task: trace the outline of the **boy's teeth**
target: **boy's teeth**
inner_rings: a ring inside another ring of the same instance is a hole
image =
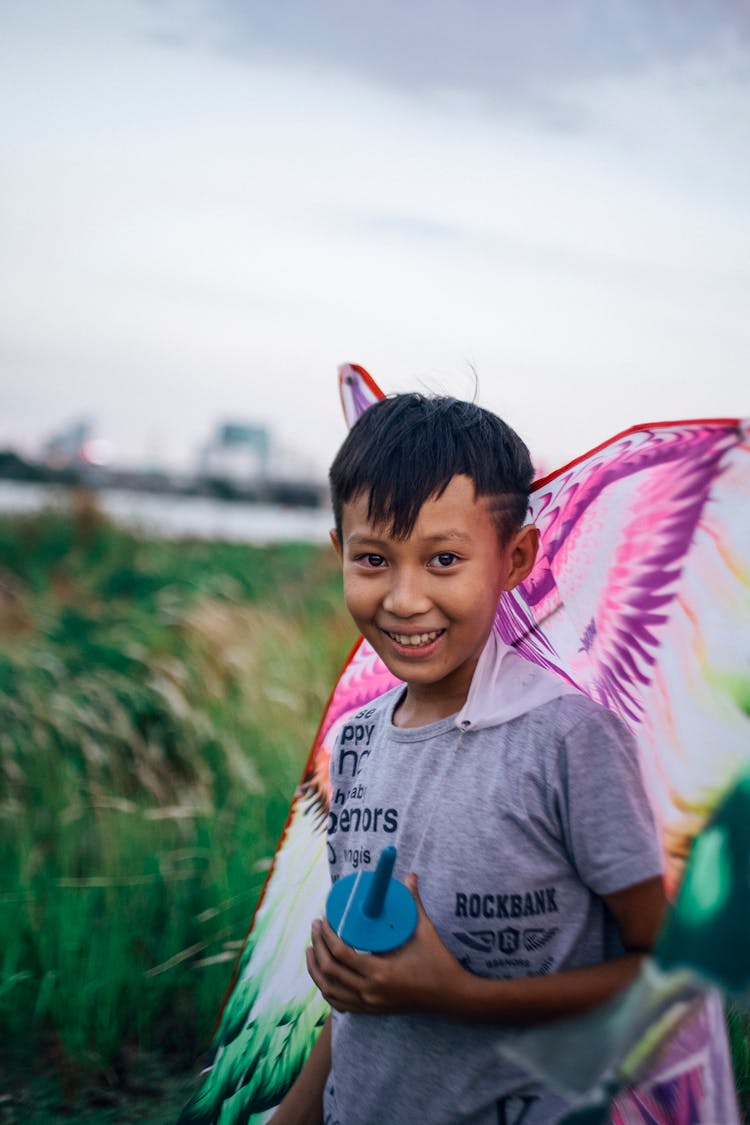
[[[412,635],[404,635],[391,632],[389,635],[398,643],[405,646],[416,646],[425,645],[437,639],[443,630],[439,630],[434,632]]]

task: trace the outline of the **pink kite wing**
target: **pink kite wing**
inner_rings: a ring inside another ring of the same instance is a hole
[[[339,391],[344,414],[347,425],[351,428],[368,407],[385,397],[383,393],[365,369],[359,365],[348,363],[340,365],[338,371]]]
[[[540,530],[541,554],[530,579],[500,603],[497,624],[502,636],[529,659],[557,669],[589,695],[622,716],[639,739],[642,765],[662,834],[669,887],[674,891],[690,839],[748,754],[747,669],[750,665],[750,523],[746,516],[750,495],[747,423],[725,420],[665,423],[635,427],[533,487],[530,511]]]
[[[532,578],[524,585],[523,598],[536,617],[546,617],[548,608],[559,609],[564,599],[568,615],[586,614],[579,630],[580,655],[571,657],[587,692],[636,723],[644,710],[639,690],[650,682],[659,646],[659,632],[668,620],[670,604],[677,593],[682,571],[713,484],[724,471],[726,456],[738,443],[738,422],[727,424],[688,423],[643,427],[617,438],[589,458],[535,487],[531,508],[542,535],[542,553]]]

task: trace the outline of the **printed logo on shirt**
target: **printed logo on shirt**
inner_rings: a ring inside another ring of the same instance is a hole
[[[528,951],[536,951],[546,945],[558,932],[558,927],[548,929],[535,928],[524,930],[523,937],[524,948]]]
[[[358,848],[344,848],[342,858],[344,863],[348,863],[354,870],[358,869],[360,865],[370,866],[371,862],[371,854],[369,850],[363,847]]]
[[[455,902],[455,916],[460,918],[511,919],[559,912],[556,896],[558,888],[548,887],[543,889],[516,893],[501,893],[485,894],[457,892]]]
[[[510,1095],[498,1100],[496,1104],[498,1125],[523,1125],[534,1104],[541,1100],[539,1095]]]
[[[502,930],[453,931],[453,936],[466,947],[477,952],[489,953],[495,949],[497,940],[497,948],[504,953],[514,953],[519,947],[519,934],[520,932],[524,950],[534,952],[544,947],[559,932],[559,927],[547,929],[533,928],[522,931],[509,927]]]
[[[468,932],[460,931],[453,931],[453,936],[466,947],[475,951],[484,953],[488,953],[493,951],[495,947],[495,932],[490,930]]]
[[[518,950],[520,942],[520,933],[518,929],[509,927],[498,931],[497,935],[499,951],[508,956],[515,954]]]
[[[342,777],[347,776],[354,778],[358,776],[370,754],[370,742],[374,729],[374,724],[360,723],[353,723],[343,726],[340,737],[337,754],[334,760],[332,772]]]
[[[363,800],[367,791],[365,784],[359,783],[351,787],[348,791],[345,789],[337,788],[333,794],[331,804],[334,805],[341,805],[345,804],[347,800]]]
[[[333,1113],[329,1110],[325,1112],[323,1125],[341,1125],[341,1124],[337,1116],[335,1117]],[[335,1096],[335,1090],[333,1085],[329,1083],[326,1094],[329,1099],[333,1100]]]
[[[398,828],[398,810],[392,807],[385,809],[381,807],[373,808],[368,806],[363,808],[357,807],[351,808],[345,807],[339,811],[330,810],[327,831],[329,838],[337,833],[364,832],[394,834]]]

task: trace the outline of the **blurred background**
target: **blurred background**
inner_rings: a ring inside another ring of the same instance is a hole
[[[0,0],[0,859],[0,1122],[172,1120],[191,1089],[325,699],[355,635],[341,608],[338,577],[328,549],[327,466],[344,434],[334,375],[339,361],[362,362],[386,390],[424,389],[472,397],[506,417],[527,440],[540,471],[548,471],[638,421],[747,413],[750,342],[750,9],[738,0],[497,0],[438,0],[372,5],[314,0]]]

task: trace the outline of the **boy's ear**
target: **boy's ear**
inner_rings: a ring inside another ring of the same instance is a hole
[[[336,529],[331,529],[329,533],[329,537],[332,545],[340,562],[343,562],[343,553],[342,546],[337,533]]]
[[[535,562],[539,545],[539,535],[538,530],[532,523],[521,528],[509,545],[509,563],[503,588],[507,590],[512,590],[530,574]]]

